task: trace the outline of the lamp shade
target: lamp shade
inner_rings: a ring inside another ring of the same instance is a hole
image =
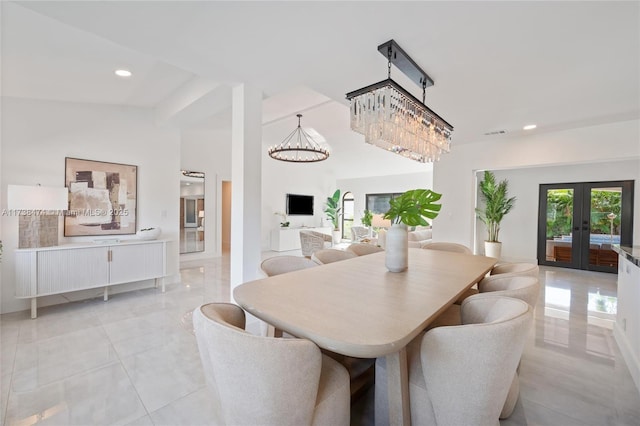
[[[388,219],[384,219],[382,214],[374,214],[372,218],[372,222],[371,223],[373,227],[380,228],[387,228],[391,227],[391,221]]]
[[[8,185],[7,197],[8,199],[8,208],[12,210],[68,210],[68,191],[66,187],[52,187],[36,186],[14,185]]]

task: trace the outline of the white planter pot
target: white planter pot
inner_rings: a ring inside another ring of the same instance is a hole
[[[333,243],[336,244],[340,243],[342,234],[340,230],[333,230],[332,233]]]
[[[385,249],[386,254],[385,265],[390,272],[401,272],[406,270],[408,266],[408,233],[406,225],[400,224],[393,224],[386,234]]]
[[[501,253],[501,249],[502,243],[500,242],[493,242],[485,241],[485,256],[500,259]]]

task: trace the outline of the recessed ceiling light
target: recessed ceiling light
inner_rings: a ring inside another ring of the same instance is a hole
[[[531,125],[527,125],[523,127],[523,130],[531,130],[536,128],[538,126],[534,124],[529,124]]]
[[[116,75],[122,77],[129,77],[133,74],[128,70],[124,69],[119,69],[115,71],[115,73]]]

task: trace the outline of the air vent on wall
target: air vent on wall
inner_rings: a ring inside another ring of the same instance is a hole
[[[484,133],[485,136],[495,135],[506,134],[506,131],[504,130],[497,130],[499,131],[495,131]]]

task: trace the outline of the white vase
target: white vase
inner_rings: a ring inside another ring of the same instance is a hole
[[[155,228],[150,228],[143,230],[139,230],[136,234],[137,238],[141,240],[154,240],[158,238],[160,236],[161,232],[161,228],[157,227]]]
[[[501,247],[502,243],[500,242],[495,242],[485,241],[485,256],[500,259],[501,253]]]
[[[390,272],[401,272],[406,270],[408,266],[408,231],[406,225],[402,224],[393,224],[386,234],[385,249],[386,254],[385,265]]]
[[[333,230],[332,233],[333,243],[336,244],[340,243],[341,239],[341,231],[339,230]]]

